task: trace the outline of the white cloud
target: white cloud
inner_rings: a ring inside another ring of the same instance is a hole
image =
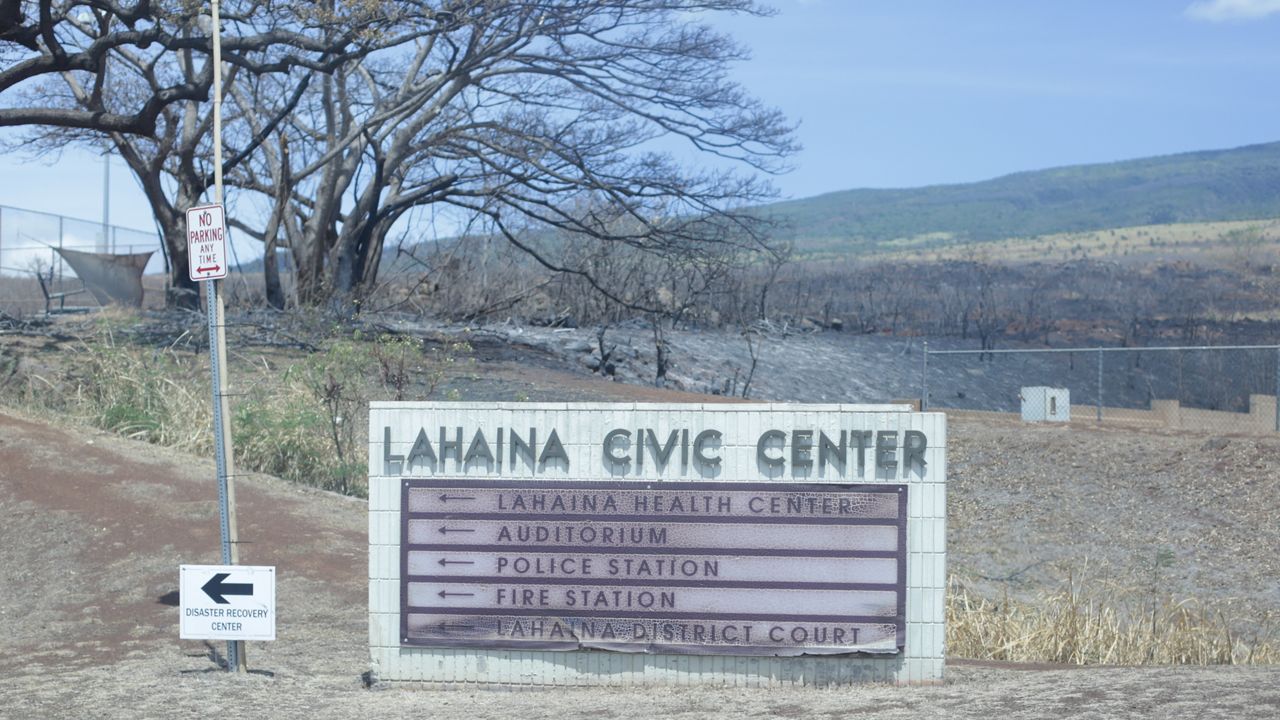
[[[1280,13],[1280,0],[1198,0],[1186,8],[1185,14],[1194,19],[1216,22],[1254,20]]]

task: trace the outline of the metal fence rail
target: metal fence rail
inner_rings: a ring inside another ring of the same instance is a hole
[[[156,231],[139,230],[61,215],[0,205],[0,264],[5,274],[24,274],[32,271],[32,263],[46,263],[57,260],[54,248],[73,249],[88,252],[113,253],[131,253],[162,249],[161,239]],[[164,267],[164,258],[158,251],[148,267],[147,272],[162,272]]]
[[[1081,420],[1085,412],[1097,423],[1110,422],[1222,432],[1280,432],[1280,345],[1176,346],[1130,348],[1104,347],[979,350],[932,350],[925,343],[921,366],[921,408],[1021,413],[1025,419],[1035,402],[1025,390],[1050,387],[1064,392],[1049,393],[1070,405],[1059,419]]]
[[[50,281],[53,290],[61,291],[80,286],[74,272],[56,252],[61,249],[89,252],[124,254],[155,251],[145,270],[146,274],[164,274],[166,266],[161,239],[157,231],[138,230],[55,214],[0,205],[0,309],[11,312],[31,312],[43,309],[45,303],[35,279],[37,271]]]

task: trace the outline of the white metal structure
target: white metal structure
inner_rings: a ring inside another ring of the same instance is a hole
[[[1021,419],[1025,422],[1070,422],[1070,394],[1068,389],[1043,386],[1021,387],[1020,392]]]

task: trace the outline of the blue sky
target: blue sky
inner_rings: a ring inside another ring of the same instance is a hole
[[[936,0],[778,0],[775,18],[739,20],[727,26],[755,51],[752,63],[740,71],[738,79],[801,122],[800,137],[806,147],[793,174],[778,181],[785,194],[797,198],[851,187],[898,187],[978,180],[1016,171],[1280,140],[1280,0],[1231,0],[1207,3],[1171,0],[970,1]]]
[[[1280,140],[1280,0],[1017,0],[772,0],[778,14],[769,18],[733,18],[717,23],[753,50],[753,60],[737,69],[736,80],[801,123],[797,134],[806,149],[794,160],[795,170],[775,180],[785,197],[802,197],[854,187],[898,187],[978,180],[1016,171]],[[0,156],[0,203],[94,219],[101,218],[102,158],[69,150],[56,164]],[[112,170],[111,218],[115,224],[151,228],[148,210],[126,168],[117,159]]]

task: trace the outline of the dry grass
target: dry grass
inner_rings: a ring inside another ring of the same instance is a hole
[[[972,594],[959,579],[951,577],[947,605],[947,646],[949,656],[1020,662],[1042,662],[1084,665],[1251,665],[1280,663],[1280,653],[1267,618],[1258,632],[1245,637],[1232,630],[1232,607],[1156,596],[1147,597],[1117,589],[1095,586],[1070,578],[1059,591],[1044,594],[1032,601],[1015,601],[1006,596],[997,602]]]
[[[0,387],[0,398],[30,411],[67,416],[123,436],[196,453],[207,453],[211,447],[212,412],[207,366],[202,367],[197,356],[170,347],[144,348],[117,341],[117,328],[130,319],[111,309],[96,317],[92,334],[67,347],[67,356],[48,367],[34,367],[19,356],[12,357],[13,370]]]
[[[427,349],[421,341],[389,336],[362,338],[358,335],[317,340],[320,351],[273,363],[233,355],[231,362],[232,434],[235,466],[359,497],[367,494],[367,404],[372,399],[425,399],[433,395],[447,368],[470,349],[461,343]],[[212,400],[207,359],[203,353],[175,347],[147,347],[129,342],[119,330],[137,318],[105,313],[94,322],[94,331],[80,340],[60,363],[63,372],[40,372],[0,352],[5,378],[0,384],[0,400],[35,414],[75,420],[122,436],[206,456],[212,455]]]
[[[1280,221],[1274,220],[1229,221],[1138,226],[1082,232],[1068,232],[1029,237],[1012,238],[921,249],[920,245],[936,245],[941,234],[924,235],[887,244],[893,250],[866,256],[870,259],[887,261],[964,260],[974,256],[1013,263],[1022,262],[1067,261],[1084,258],[1103,258],[1116,260],[1124,258],[1195,258],[1207,264],[1253,260],[1271,262],[1280,236]]]

